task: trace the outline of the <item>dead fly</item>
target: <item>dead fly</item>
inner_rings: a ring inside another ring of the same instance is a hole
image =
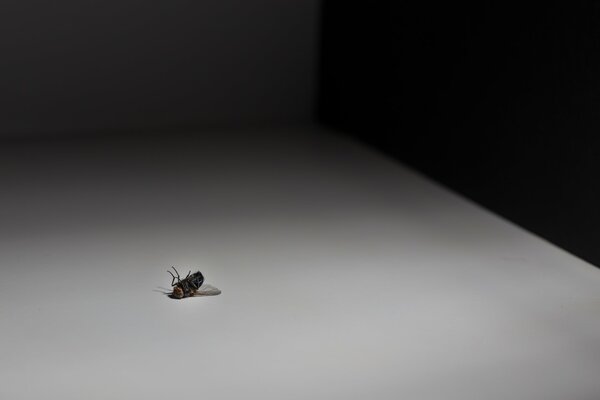
[[[203,274],[199,271],[192,274],[190,270],[186,277],[182,279],[176,269],[173,267],[171,268],[175,271],[175,275],[168,270],[167,272],[172,276],[172,292],[162,292],[174,299],[180,299],[188,297],[207,296],[219,295],[222,291],[208,284],[203,284],[204,280]]]

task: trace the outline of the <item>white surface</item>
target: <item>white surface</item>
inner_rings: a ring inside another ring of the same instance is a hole
[[[135,143],[61,144],[5,149],[2,154],[0,213],[0,399],[164,399],[171,398],[236,399],[600,399],[600,270],[506,222],[365,148],[333,136],[314,136],[309,132],[295,131],[234,137],[214,135],[196,145],[179,138],[140,146]],[[174,301],[153,290],[170,282],[166,267],[200,268],[208,282],[224,291],[218,296]]]

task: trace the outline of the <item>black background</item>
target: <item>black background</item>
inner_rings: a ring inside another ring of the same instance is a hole
[[[0,137],[70,133],[80,135],[95,131],[199,130],[212,128],[257,126],[273,124],[300,123],[312,118],[315,83],[318,0],[287,2],[276,0],[257,0],[250,2],[231,0],[177,0],[159,1],[137,0],[3,0],[0,5]]]
[[[504,2],[480,2],[476,5],[457,2],[436,3],[428,2],[360,4],[334,0],[325,0],[319,116],[323,122],[345,130],[522,226],[595,264],[600,266],[600,246],[596,245],[600,234],[600,158],[600,7],[598,2],[548,2],[538,5]]]
[[[117,132],[163,130],[190,132],[215,128],[307,123],[315,120],[349,133],[594,264],[600,265],[600,247],[595,244],[600,234],[599,190],[600,108],[600,5],[594,1],[547,2],[538,5],[506,2],[366,2],[322,0],[320,17],[317,12],[318,1],[284,2],[269,0],[247,3],[230,0],[152,2],[133,0],[43,2],[39,0],[6,0],[0,8],[0,136],[21,136],[65,132]],[[320,53],[318,89],[313,79],[316,68],[313,55],[318,46]],[[321,18],[318,42],[316,22]],[[318,108],[312,103],[318,92]]]

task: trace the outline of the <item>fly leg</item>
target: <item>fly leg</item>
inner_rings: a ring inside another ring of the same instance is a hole
[[[181,282],[179,273],[178,272],[174,267],[173,265],[172,268],[175,272],[177,274],[176,276],[168,270],[167,271],[172,277],[172,284],[170,285],[174,286],[175,284],[175,280],[176,278],[178,283]]]

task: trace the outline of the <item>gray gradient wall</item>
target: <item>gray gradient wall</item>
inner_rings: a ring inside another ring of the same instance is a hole
[[[83,132],[108,130],[139,129],[227,127],[305,122],[312,119],[315,85],[318,0],[293,1],[261,0],[249,2],[230,0],[174,0],[164,1],[120,0],[64,0],[58,3],[38,0],[5,0],[0,7],[0,136],[62,132]]]

